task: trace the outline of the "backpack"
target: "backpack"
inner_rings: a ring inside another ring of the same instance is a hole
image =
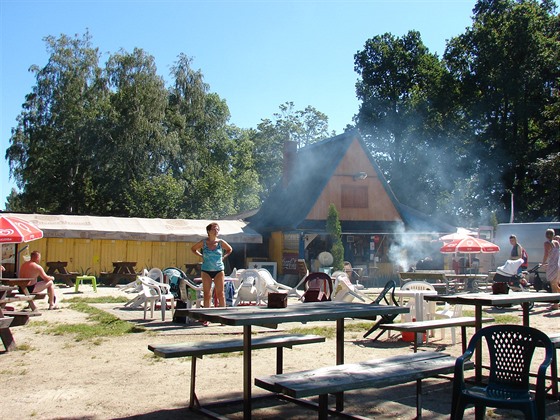
[[[523,263],[521,266],[522,269],[527,269],[528,267],[528,255],[525,249],[523,247],[522,249],[521,258],[522,258],[524,262]]]

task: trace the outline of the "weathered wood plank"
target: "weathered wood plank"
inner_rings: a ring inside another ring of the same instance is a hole
[[[209,342],[183,343],[164,345],[149,345],[148,349],[158,356],[166,358],[173,358],[193,356],[200,357],[205,355],[232,352],[243,351],[243,339],[234,339],[225,341]],[[294,334],[290,335],[284,335],[260,337],[251,340],[252,349],[259,349],[279,347],[290,348],[295,345],[318,343],[325,341],[325,337],[317,335],[307,335]]]
[[[431,320],[416,322],[412,322],[388,324],[379,325],[381,329],[405,332],[424,332],[428,330],[433,329],[465,326],[466,327],[475,327],[475,317],[459,317],[455,318]],[[482,323],[486,323],[494,321],[494,318],[482,318]]]
[[[384,359],[375,359],[360,363],[339,365],[305,371],[256,378],[254,383],[258,386],[273,392],[283,393],[294,398],[300,398],[367,388],[375,388],[395,385],[453,372],[456,358],[444,353],[426,352],[403,355]]]

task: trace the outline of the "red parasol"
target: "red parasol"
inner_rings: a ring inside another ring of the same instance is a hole
[[[480,238],[468,237],[469,238],[457,239],[444,245],[440,250],[441,253],[496,253],[500,251],[500,247],[497,245],[485,240]]]
[[[25,220],[12,216],[0,216],[0,243],[18,243],[27,242],[39,239],[43,237],[43,232],[33,224]]]

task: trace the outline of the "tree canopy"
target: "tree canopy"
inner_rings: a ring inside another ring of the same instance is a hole
[[[444,217],[453,223],[472,225],[489,222],[491,213],[497,213],[503,222],[508,213],[511,194],[515,197],[517,221],[532,221],[542,217],[559,217],[558,206],[559,172],[554,172],[559,150],[558,111],[559,41],[559,19],[553,1],[517,0],[481,0],[475,5],[472,26],[461,35],[450,40],[441,59],[427,50],[418,32],[412,31],[400,38],[385,34],[366,41],[364,48],[355,55],[355,68],[360,76],[356,90],[361,103],[356,122],[399,198],[419,210]]]

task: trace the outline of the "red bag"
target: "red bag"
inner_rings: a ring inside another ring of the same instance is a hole
[[[528,267],[528,255],[525,249],[523,247],[522,249],[521,258],[522,258],[524,262],[523,263],[521,266],[522,269],[527,269]]]

